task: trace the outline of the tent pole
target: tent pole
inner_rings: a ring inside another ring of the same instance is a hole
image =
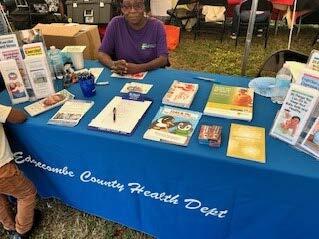
[[[250,14],[249,23],[247,31],[245,46],[243,59],[242,64],[241,74],[244,75],[245,75],[247,66],[248,59],[250,51],[251,42],[252,38],[256,16],[256,12],[259,0],[253,0],[252,3]]]
[[[292,25],[290,30],[289,39],[288,46],[288,50],[290,50],[292,38],[292,36],[295,20],[295,16],[296,10],[297,0],[294,1],[294,6],[292,18]]]

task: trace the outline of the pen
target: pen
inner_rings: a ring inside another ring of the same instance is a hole
[[[212,78],[203,77],[199,76],[197,76],[192,78],[202,80],[210,81],[215,83],[219,83],[220,82]]]
[[[109,85],[109,82],[107,81],[103,81],[101,82],[97,82],[94,84],[99,85]]]
[[[113,122],[117,121],[116,120],[116,107],[114,107],[113,110]]]

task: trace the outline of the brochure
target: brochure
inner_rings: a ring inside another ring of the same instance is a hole
[[[199,112],[181,109],[167,106],[162,106],[159,110],[153,120],[148,130],[144,134],[143,138],[156,141],[184,146],[187,146],[192,135],[200,119],[202,114]]]
[[[152,87],[154,85],[141,83],[133,82],[129,82],[131,83],[126,83],[121,90],[121,93],[136,92],[142,94],[147,94]]]
[[[22,48],[25,56],[25,58],[37,56],[46,56],[46,53],[42,42],[38,42],[34,43],[24,44]]]
[[[64,104],[59,110],[48,122],[48,124],[60,125],[62,126],[73,127],[77,125],[81,119],[90,108],[94,105],[94,101],[84,100],[67,100]]]
[[[262,163],[265,163],[266,158],[265,147],[265,129],[261,127],[250,126],[238,124],[231,124],[228,146],[227,151],[227,156],[232,157],[243,159],[250,160]]]
[[[316,157],[318,158],[319,156],[319,117],[318,117],[309,131],[305,138],[301,144],[301,147],[306,150],[308,151]]]
[[[28,75],[19,47],[11,47],[13,48],[0,49],[0,60],[5,60],[14,59],[16,62],[22,78],[29,97],[29,100],[33,101],[36,100]]]
[[[25,64],[34,93],[36,98],[39,99],[43,98],[52,94],[55,92],[54,87],[52,82],[51,73],[49,69],[47,64],[47,60],[45,56],[34,56],[32,57],[28,57],[24,59]]]
[[[116,95],[105,107],[89,124],[89,129],[104,131],[122,134],[131,135],[147,110],[152,103],[152,100],[144,99],[139,96],[135,96],[130,93],[122,97]]]
[[[114,73],[110,76],[116,78],[121,78],[135,80],[140,80],[144,79],[145,75],[146,77],[147,72],[139,72],[141,73],[130,74],[126,74],[122,75],[115,73]]]
[[[11,100],[12,104],[16,104],[28,101],[29,97],[19,70],[16,61],[13,59],[9,59],[11,60],[6,60],[0,61],[0,71],[3,77],[5,85]]]
[[[298,80],[297,83],[303,86],[311,88],[318,90],[319,90],[319,71],[312,70],[307,68],[304,68],[301,72]]]
[[[15,34],[9,34],[5,35],[0,35],[0,50],[7,49],[5,48],[19,47],[17,39]]]
[[[68,91],[64,89],[65,90],[60,91],[49,96],[41,100],[29,105],[23,108],[28,112],[28,114],[31,116],[35,116],[65,103],[67,100],[75,98],[73,97],[75,96]]]
[[[168,105],[181,107],[186,108],[190,108],[190,106],[197,92],[199,87],[198,84],[195,84],[183,82],[175,80],[174,81],[165,95],[162,101],[162,103]]]
[[[319,93],[317,90],[299,85],[291,84],[290,88],[279,112],[276,117],[272,128],[270,134],[290,144],[295,145],[305,125],[316,105],[318,99]]]
[[[254,92],[252,89],[241,87],[221,85],[219,84],[214,84],[211,91],[206,105],[204,111],[204,115],[214,116],[218,117],[244,120],[251,121],[253,116],[253,106]]]
[[[317,50],[312,50],[312,52],[311,52],[307,63],[307,67],[313,70],[318,71],[319,71],[319,51]]]

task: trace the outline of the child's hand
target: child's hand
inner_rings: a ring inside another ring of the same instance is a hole
[[[27,116],[25,112],[23,111],[12,108],[7,118],[7,122],[12,123],[23,123],[27,118]]]

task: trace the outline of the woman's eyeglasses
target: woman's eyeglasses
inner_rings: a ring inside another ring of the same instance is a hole
[[[140,10],[144,9],[144,3],[142,2],[138,2],[140,3],[128,4],[121,4],[121,7],[122,9],[128,11],[126,10],[131,10],[133,8],[136,10]]]

